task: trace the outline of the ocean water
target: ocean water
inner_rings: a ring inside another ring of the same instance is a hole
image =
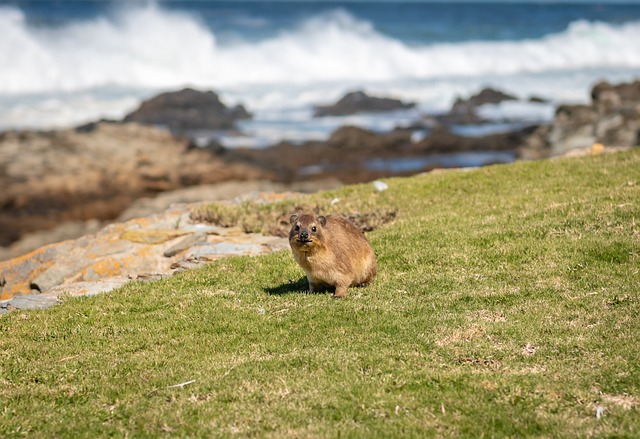
[[[533,95],[550,100],[546,105],[515,102],[484,108],[483,115],[497,120],[543,121],[551,118],[556,103],[587,103],[591,86],[600,79],[618,82],[640,78],[640,4],[475,3],[378,1],[232,1],[180,0],[134,1],[0,0],[0,130],[19,128],[44,129],[73,126],[102,118],[121,118],[150,96],[188,86],[216,91],[228,105],[243,103],[256,117],[240,125],[246,136],[224,137],[226,145],[264,146],[280,140],[322,139],[338,126],[348,123],[383,131],[408,122],[422,114],[433,114],[448,110],[457,96],[467,97],[490,85],[525,99]],[[312,118],[312,105],[333,103],[348,91],[359,89],[378,96],[391,96],[418,103],[417,109],[386,115],[361,115],[342,118]]]

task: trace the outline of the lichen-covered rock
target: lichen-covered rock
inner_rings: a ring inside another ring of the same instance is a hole
[[[230,255],[255,255],[286,248],[288,244],[285,238],[244,233],[240,230],[195,223],[191,218],[191,205],[177,205],[161,214],[109,225],[96,233],[76,239],[49,245],[17,258],[0,262],[0,301],[6,301],[18,296],[29,296],[56,297],[63,293],[76,294],[93,294],[105,290],[110,290],[122,284],[122,279],[136,279],[150,273],[155,275],[166,276],[193,264]]]

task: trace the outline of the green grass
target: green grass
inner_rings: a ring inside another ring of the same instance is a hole
[[[46,311],[10,313],[0,318],[0,437],[96,437],[217,436],[262,437],[640,437],[640,149],[628,152],[587,158],[520,163],[465,172],[434,173],[407,179],[388,179],[389,190],[376,194],[368,183],[310,197],[309,203],[323,204],[338,196],[346,210],[398,212],[395,220],[368,234],[378,258],[379,276],[370,287],[350,290],[345,300],[334,300],[327,294],[307,294],[303,273],[287,251],[256,258],[230,258],[159,282],[133,283],[109,295],[69,300]]]

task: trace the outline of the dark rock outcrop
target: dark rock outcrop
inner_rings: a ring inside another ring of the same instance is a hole
[[[513,151],[529,137],[536,127],[530,127],[521,130],[503,133],[498,133],[480,137],[467,137],[454,134],[445,129],[436,129],[427,137],[414,145],[414,150],[419,150],[423,154],[445,154],[476,151]]]
[[[164,93],[143,102],[139,108],[125,117],[124,122],[137,122],[142,124],[164,126],[175,132],[183,132],[189,130],[209,130],[230,129],[234,128],[236,120],[245,119],[252,117],[242,105],[230,108],[221,102],[217,94],[211,91],[203,92],[188,88],[180,91]]]
[[[270,174],[251,164],[230,163],[204,150],[188,149],[188,140],[177,139],[164,130],[133,124],[98,123],[88,132],[65,130],[49,132],[13,131],[0,134],[0,234],[0,245],[7,246],[29,232],[52,228],[64,222],[93,219],[108,220],[116,217],[137,198],[154,195],[162,191],[201,184],[207,184],[230,180],[247,180],[259,178],[275,178]]]
[[[326,143],[327,146],[336,150],[340,150],[341,153],[361,155],[364,150],[374,154],[379,151],[396,151],[408,148],[411,143],[411,133],[404,131],[394,131],[387,133],[376,133],[362,128],[351,126],[343,126],[334,131]]]
[[[387,112],[415,107],[415,103],[406,103],[397,99],[382,97],[375,97],[369,96],[361,91],[355,91],[347,94],[333,105],[323,106],[314,106],[314,117],[335,116],[343,116],[361,113]]]
[[[501,91],[490,88],[485,88],[475,95],[474,95],[467,99],[457,98],[451,110],[451,113],[462,114],[474,112],[477,108],[477,107],[488,104],[497,104],[506,101],[518,100],[515,96],[510,95]]]
[[[311,180],[332,176],[347,184],[367,181],[390,175],[389,170],[373,169],[367,164],[372,160],[408,160],[442,154],[450,154],[473,151],[515,151],[531,134],[535,127],[508,133],[501,133],[480,137],[467,137],[456,135],[441,127],[436,129],[427,137],[419,141],[414,141],[410,131],[398,130],[387,133],[376,133],[359,127],[345,126],[335,131],[326,142],[310,141],[301,145],[284,142],[270,148],[260,150],[250,149],[235,149],[227,154],[241,160],[252,161],[272,165],[279,175],[293,181],[302,179]],[[414,170],[405,172],[406,175],[419,172]],[[403,175],[402,171],[391,175]]]
[[[483,105],[490,104],[497,104],[504,101],[516,100],[517,98],[501,91],[490,88],[485,88],[477,94],[472,96],[467,99],[457,98],[449,112],[447,113],[428,118],[433,123],[447,127],[454,125],[476,125],[486,123],[485,119],[478,115],[477,108]]]

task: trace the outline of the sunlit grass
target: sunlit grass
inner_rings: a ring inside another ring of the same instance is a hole
[[[545,437],[634,436],[640,435],[640,360],[638,338],[640,331],[640,150],[613,155],[517,164],[388,180],[389,190],[377,193],[369,184],[311,196],[307,202],[318,206],[339,197],[346,211],[397,212],[396,219],[368,234],[378,258],[379,275],[371,287],[349,290],[346,300],[332,300],[328,294],[306,294],[306,279],[287,251],[256,258],[231,258],[157,282],[133,283],[109,295],[67,300],[63,304],[42,312],[13,312],[0,318],[0,436],[73,437],[120,436],[398,437],[451,436]],[[235,221],[253,213],[246,205]]]

